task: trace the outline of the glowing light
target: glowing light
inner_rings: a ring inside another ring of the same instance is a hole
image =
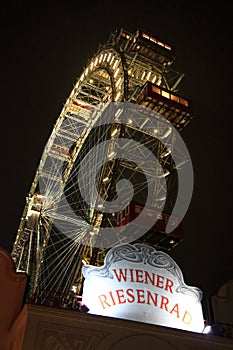
[[[72,292],[76,293],[77,289],[77,287],[73,285],[71,289],[72,291]]]
[[[160,201],[166,200],[166,196],[161,196],[163,197],[158,197],[157,200]]]
[[[171,134],[172,130],[171,128],[168,128],[166,132],[164,133],[163,138],[165,138]]]
[[[118,63],[118,60],[116,60],[113,66],[113,69],[115,69]]]
[[[117,134],[118,130],[118,128],[116,128],[116,130],[115,128],[111,134],[112,138],[113,137]]]
[[[161,92],[162,96],[163,96],[169,99],[170,97],[170,96],[169,92],[162,90]]]
[[[99,58],[99,63],[101,63],[103,58],[103,54],[101,54]]]
[[[161,175],[157,177],[162,178],[163,178],[167,176],[167,174],[168,176],[170,172],[168,170],[164,170],[166,171]]]
[[[45,197],[45,196],[41,194],[37,194],[36,197],[40,199],[46,198]]]
[[[119,117],[123,111],[123,109],[118,109],[116,113],[115,114],[116,117]]]
[[[171,150],[168,149],[168,150],[161,154],[160,157],[161,158],[163,158],[167,156],[171,153]]]
[[[204,328],[203,333],[204,334],[209,334],[211,331],[211,327],[212,326],[208,325]]]
[[[117,59],[114,63],[113,67],[111,68],[115,69],[118,63],[118,61]]]
[[[157,78],[157,75],[156,74],[152,80],[152,83],[156,83],[155,82]]]
[[[116,87],[116,89],[119,85],[121,81],[121,76],[117,81],[115,85]]]
[[[113,151],[108,154],[108,158],[111,158],[117,154]]]
[[[36,210],[30,209],[29,208],[27,215],[28,217],[29,215],[29,217],[33,215],[38,216],[39,216],[40,212]]]
[[[151,71],[149,72],[148,73],[146,79],[149,80],[152,73]]]
[[[161,77],[158,79],[157,85],[161,85],[162,80]]]
[[[120,98],[121,92],[118,92],[115,99],[116,101]]]
[[[115,79],[118,74],[120,69],[118,68],[120,67],[118,67],[114,74],[114,77]]]
[[[107,62],[109,62],[112,55],[111,51],[108,55],[107,60]]]

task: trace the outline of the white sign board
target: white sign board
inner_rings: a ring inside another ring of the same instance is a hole
[[[204,323],[201,303],[202,293],[199,288],[187,286],[184,282],[182,272],[176,263],[169,255],[150,246],[142,244],[121,244],[109,250],[106,256],[104,265],[100,267],[85,265],[82,271],[85,278],[83,292],[83,304],[88,307],[89,313],[94,314],[119,318],[160,325],[197,332],[202,332],[204,328]]]

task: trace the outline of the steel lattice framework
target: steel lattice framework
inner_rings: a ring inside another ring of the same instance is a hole
[[[148,107],[152,110],[158,112],[168,120],[180,131],[189,123],[192,117],[190,106],[190,102],[177,94],[178,86],[184,75],[175,71],[171,67],[175,58],[174,51],[170,46],[146,33],[139,30],[134,33],[130,33],[122,29],[112,33],[107,43],[101,46],[86,66],[82,74],[77,80],[58,118],[45,148],[28,196],[14,245],[12,255],[18,271],[25,271],[31,276],[29,292],[29,297],[39,288],[60,291],[70,291],[73,284],[79,286],[81,263],[101,264],[106,251],[95,249],[90,245],[84,246],[81,241],[82,235],[87,229],[87,225],[77,218],[67,216],[65,210],[61,213],[58,209],[62,207],[63,203],[62,197],[65,191],[67,197],[74,203],[74,208],[92,223],[96,230],[110,218],[94,210],[88,209],[80,196],[75,193],[74,168],[87,152],[107,134],[113,135],[118,126],[117,132],[126,135],[130,138],[140,139],[145,144],[150,144],[153,151],[161,160],[169,176],[174,165],[169,155],[173,145],[172,135],[166,145],[156,141],[156,133],[161,132],[169,134],[169,130],[165,130],[162,122],[158,124],[158,129],[147,133],[141,131],[145,119],[138,120],[131,124],[130,120],[123,126],[115,125],[92,132],[96,122],[101,116],[104,110],[111,102],[129,102]],[[139,171],[129,162],[112,161],[107,163],[103,168],[99,180],[99,193],[106,199],[111,199],[111,184],[116,181],[120,174],[128,172],[136,184],[143,181]],[[173,237],[166,237],[158,232],[155,240],[155,233],[149,233],[143,238],[146,243],[153,244],[167,251],[180,242]],[[155,192],[157,197],[163,193],[162,185]],[[154,206],[159,206],[159,201],[155,200]],[[148,173],[152,171],[148,164]],[[73,238],[75,234],[80,239]],[[90,166],[95,167],[94,161]],[[60,175],[62,167],[62,178]]]

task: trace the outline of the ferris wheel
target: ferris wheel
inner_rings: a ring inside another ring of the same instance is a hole
[[[182,233],[176,217],[171,215],[178,195],[178,170],[187,160],[181,147],[176,143],[180,132],[191,120],[190,102],[177,94],[177,88],[183,75],[172,70],[171,66],[174,60],[174,53],[170,46],[141,31],[130,33],[122,29],[112,34],[107,43],[102,46],[88,63],[72,90],[57,120],[43,153],[28,196],[14,245],[12,255],[18,271],[26,271],[30,276],[30,296],[34,293],[36,288],[60,291],[68,291],[80,282],[80,271],[83,264],[101,264],[108,249],[116,244],[140,240],[165,250],[171,249],[182,240]],[[151,196],[147,211],[141,222],[137,221],[142,212],[150,192]],[[149,216],[156,217],[156,222],[152,229],[146,223]],[[124,227],[136,218],[131,235]],[[122,182],[121,200],[117,202],[119,195],[117,185]],[[167,233],[166,226],[168,222],[176,228]],[[130,179],[132,187],[125,183],[124,178]],[[119,146],[119,138],[124,140]],[[127,149],[127,154],[122,151]]]

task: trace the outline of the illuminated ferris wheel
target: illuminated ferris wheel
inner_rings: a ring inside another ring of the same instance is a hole
[[[35,177],[28,195],[12,253],[17,270],[27,272],[30,276],[29,297],[33,294],[38,287],[45,290],[70,291],[71,287],[80,283],[80,271],[83,264],[101,265],[107,250],[112,245],[129,241],[124,225],[137,217],[142,210],[148,193],[148,178],[145,173],[153,180],[154,176],[160,180],[153,183],[150,207],[150,215],[158,215],[156,225],[145,229],[145,235],[134,235],[133,240],[151,244],[163,250],[170,250],[182,240],[181,227],[175,224],[176,217],[170,217],[177,194],[177,168],[182,166],[184,162],[182,151],[174,148],[174,134],[171,129],[171,124],[179,133],[191,120],[190,102],[177,94],[177,88],[184,75],[174,71],[171,67],[175,57],[173,49],[161,41],[139,30],[132,34],[122,29],[112,34],[107,43],[102,46],[88,63],[82,74],[78,79],[58,118],[42,155]],[[117,198],[116,189],[117,183],[124,178],[129,178],[135,190],[131,201],[126,201],[120,210],[103,212],[101,200],[112,201]],[[124,147],[129,146],[133,139],[137,154],[141,154],[136,160],[132,158],[127,160],[117,156],[116,140],[120,137],[126,140]],[[114,229],[114,238],[110,244],[96,245],[102,227]],[[164,172],[158,176],[147,158],[145,148],[149,150],[158,160]],[[165,229],[167,221],[173,218],[175,230],[167,234]],[[124,111],[125,102],[135,107],[135,111]],[[111,123],[101,123],[110,114],[115,116]],[[83,180],[77,179],[77,172],[85,168]],[[134,227],[135,233],[140,225],[146,227],[145,220]],[[94,147],[104,145],[98,153],[93,151]],[[175,153],[179,162],[174,163],[171,153]],[[94,180],[97,191],[90,191]],[[155,113],[158,117],[156,121],[150,122]],[[140,118],[136,109],[140,107]],[[89,194],[88,201],[85,194]]]

